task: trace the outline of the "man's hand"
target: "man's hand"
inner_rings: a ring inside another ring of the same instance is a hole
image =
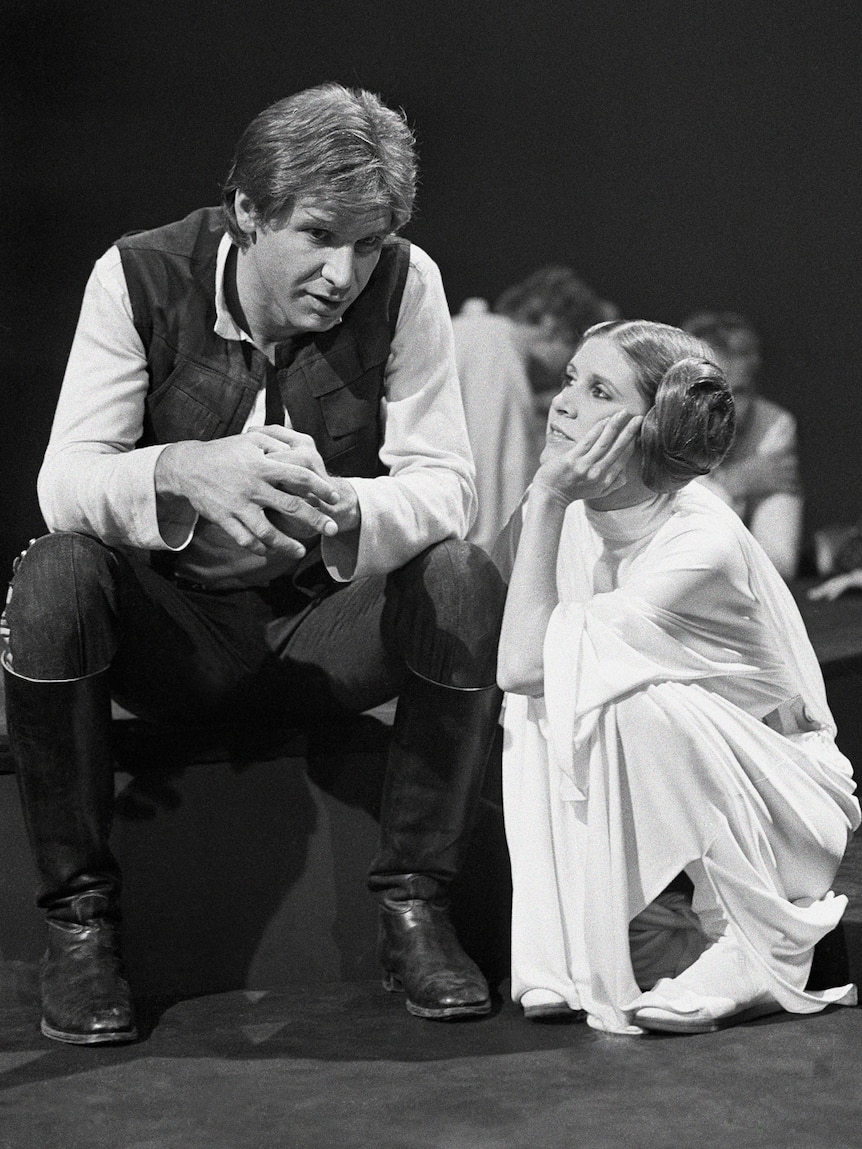
[[[272,458],[299,466],[307,466],[318,476],[328,481],[336,497],[326,503],[321,503],[313,494],[309,496],[309,503],[325,512],[337,525],[340,534],[358,528],[360,521],[359,505],[354,486],[344,479],[329,475],[311,436],[277,425],[248,429],[252,432],[268,435],[273,442],[268,449]]]
[[[213,441],[186,441],[169,445],[159,456],[155,473],[157,495],[184,498],[206,520],[218,525],[241,546],[260,556],[273,549],[300,558],[306,551],[299,539],[339,533],[339,524],[329,510],[341,503],[340,518],[347,520],[346,505],[348,501],[329,478],[311,437],[279,427],[267,427]]]

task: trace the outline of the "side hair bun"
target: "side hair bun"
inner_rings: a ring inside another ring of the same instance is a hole
[[[640,436],[642,458],[641,477],[646,486],[660,494],[677,490],[696,477],[708,474],[721,460],[731,446],[735,428],[735,413],[732,395],[722,371],[707,359],[688,357],[677,362],[665,372],[656,392],[654,404],[643,419]]]

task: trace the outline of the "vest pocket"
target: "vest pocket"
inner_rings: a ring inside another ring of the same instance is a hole
[[[356,432],[368,426],[376,426],[378,419],[380,399],[375,390],[371,390],[370,395],[368,386],[363,387],[363,381],[359,380],[355,384],[321,395],[319,401],[327,433],[333,439],[338,439]]]
[[[188,439],[209,440],[225,433],[228,422],[225,416],[231,414],[236,405],[235,385],[221,373],[189,360],[181,359],[164,382],[147,397],[146,405],[149,422],[158,442],[175,442]],[[213,410],[216,403],[226,404],[231,407],[231,412]]]

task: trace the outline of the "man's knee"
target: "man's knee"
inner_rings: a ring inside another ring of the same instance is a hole
[[[478,613],[478,625],[497,626],[501,617],[505,598],[505,587],[497,569],[485,551],[476,545],[463,540],[448,539],[430,547],[404,569],[416,564],[418,576],[444,622],[451,618],[463,624],[465,609],[472,614]]]
[[[109,548],[90,536],[71,532],[59,532],[38,538],[23,554],[16,567],[4,615],[7,644],[5,659],[10,670],[25,677],[43,680],[78,678],[105,669],[113,654],[113,599],[115,558]]]
[[[441,683],[469,688],[491,685],[495,678],[496,654],[505,596],[505,586],[497,569],[485,552],[474,544],[459,540],[449,539],[430,547],[393,576],[395,589],[389,613],[403,656],[414,671]]]

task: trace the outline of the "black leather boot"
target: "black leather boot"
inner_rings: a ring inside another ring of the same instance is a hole
[[[389,991],[406,991],[408,1012],[418,1017],[442,1020],[489,1013],[491,1006],[488,984],[478,967],[462,949],[449,916],[448,903],[445,898],[426,898],[404,899],[383,896],[379,898],[380,914],[379,954],[383,971],[383,986]],[[404,874],[405,882],[412,876]]]
[[[477,966],[462,949],[449,916],[447,890],[462,864],[475,817],[502,696],[496,686],[471,691],[444,686],[411,675],[399,698],[381,811],[381,847],[370,872],[369,887],[377,896],[380,909],[379,953],[385,989],[406,991],[408,1011],[419,1017],[445,1020],[489,1012],[491,1005],[487,982]]]
[[[113,759],[110,747],[110,696],[105,673],[65,682],[32,682],[4,670],[8,727],[26,827],[39,877],[38,905],[47,911],[48,947],[42,964],[43,1032],[48,1037],[77,1044],[124,1042],[137,1037],[129,987],[122,974],[118,941],[120,873],[107,844],[113,812]]]
[[[75,919],[61,918],[48,914],[48,944],[41,970],[42,1015],[41,1030],[46,1037],[74,1044],[101,1044],[131,1041],[137,1038],[130,988],[124,976],[121,964],[117,922],[111,920],[109,899],[102,894],[86,894],[73,898],[67,910]]]

